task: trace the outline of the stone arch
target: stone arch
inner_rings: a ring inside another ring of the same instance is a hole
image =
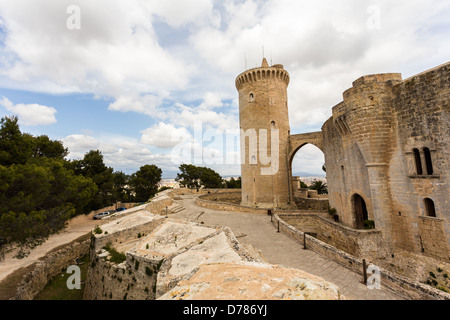
[[[292,164],[292,161],[295,155],[298,151],[300,149],[304,146],[308,144],[312,144],[318,148],[324,153],[323,135],[321,131],[320,132],[308,133],[304,134],[292,135],[289,138],[289,153],[288,155],[289,163]]]
[[[294,191],[292,187],[293,185],[293,161],[295,156],[300,149],[309,144],[313,145],[323,152],[324,152],[323,141],[323,137],[322,132],[316,132],[314,133],[310,133],[294,135],[289,135],[289,145],[287,158],[288,160],[289,185],[290,201],[293,202]]]

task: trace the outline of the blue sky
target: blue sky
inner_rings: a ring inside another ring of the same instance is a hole
[[[195,164],[212,167],[223,175],[240,175],[238,144],[229,143],[239,127],[237,95],[233,80],[246,68],[260,66],[264,54],[270,63],[284,65],[292,79],[288,90],[291,133],[316,132],[331,115],[331,108],[342,100],[342,94],[360,75],[398,71],[405,78],[449,61],[450,3],[444,0],[380,1],[345,0],[341,1],[255,0],[151,0],[147,1],[65,0],[0,0],[0,116],[18,114],[22,131],[63,141],[70,152],[69,159],[79,158],[92,148],[101,150],[108,166],[131,174],[146,164],[156,164],[163,169],[165,178],[175,176],[178,166],[183,159],[177,151],[183,143],[204,154]],[[308,172],[322,174],[323,154],[313,147],[305,147],[296,155],[293,172]],[[80,11],[66,10],[73,5]],[[204,136],[196,134],[200,126]],[[80,28],[70,28],[77,22]]]

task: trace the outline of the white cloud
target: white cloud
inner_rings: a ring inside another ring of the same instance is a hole
[[[148,146],[171,147],[184,132],[192,129],[197,121],[207,129],[227,130],[239,128],[237,96],[234,80],[244,69],[260,66],[263,45],[269,62],[281,63],[290,74],[291,82],[288,88],[290,123],[293,134],[319,129],[331,114],[331,108],[342,100],[342,93],[359,77],[370,73],[401,72],[406,77],[448,61],[450,44],[448,40],[450,3],[444,0],[377,0],[370,3],[356,0],[331,1],[261,0],[157,0],[147,1],[81,0],[77,2],[81,9],[81,30],[67,30],[66,25],[66,8],[74,3],[70,0],[0,0],[1,39],[0,54],[0,87],[54,93],[74,92],[87,93],[113,101],[109,106],[110,111],[139,113],[150,117],[154,126],[142,132],[121,133],[138,137],[131,141],[110,137],[95,138],[111,162],[126,166],[147,161],[166,162],[171,156],[152,154]],[[379,8],[379,29],[368,28],[370,5]],[[166,136],[173,131],[176,137]]]
[[[10,112],[19,117],[19,123],[28,126],[49,125],[57,122],[55,115],[57,112],[55,108],[36,104],[13,104],[8,98],[4,97],[0,100],[0,104],[4,107]]]
[[[161,148],[172,148],[174,147],[185,139],[190,138],[191,134],[184,128],[177,128],[172,125],[161,122],[143,131],[142,132],[141,143]]]

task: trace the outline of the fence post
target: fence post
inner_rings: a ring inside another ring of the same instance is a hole
[[[303,235],[303,249],[306,250],[306,232],[304,232]]]
[[[366,286],[367,280],[367,266],[366,261],[367,260],[363,259],[363,276],[364,280],[363,281],[365,282],[363,282]]]

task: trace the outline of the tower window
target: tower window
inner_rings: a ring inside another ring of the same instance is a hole
[[[430,149],[425,147],[426,148],[423,148],[424,155],[426,164],[427,173],[428,175],[432,175],[433,173],[433,167],[432,162]]]
[[[275,121],[272,121],[271,123],[271,127],[274,129],[276,125]]]
[[[435,205],[433,201],[434,200],[428,199],[430,198],[425,198],[424,201],[425,206],[426,214],[428,217],[436,217]]]
[[[423,173],[422,165],[421,162],[420,153],[418,149],[413,149],[414,156],[415,160],[416,170],[417,175],[422,175]]]
[[[249,101],[252,102],[254,101],[254,94],[252,93],[250,93],[249,97]]]

